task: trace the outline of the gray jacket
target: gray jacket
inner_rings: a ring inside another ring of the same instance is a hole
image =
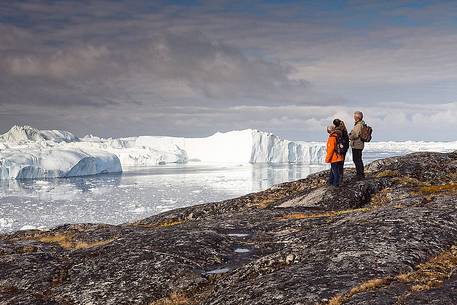
[[[362,126],[366,123],[362,120],[357,122],[356,122],[350,134],[349,135],[350,142],[350,146],[355,149],[364,149],[364,142],[360,139],[360,135],[362,130]]]

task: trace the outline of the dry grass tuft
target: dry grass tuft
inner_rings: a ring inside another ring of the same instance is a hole
[[[449,250],[443,252],[427,261],[416,266],[416,270],[412,272],[398,275],[394,277],[379,278],[366,281],[354,287],[346,293],[338,294],[329,300],[325,305],[341,305],[357,294],[387,286],[396,281],[410,285],[410,292],[426,291],[441,286],[444,281],[450,278],[457,269],[457,245],[453,245]]]
[[[275,203],[289,196],[290,196],[290,191],[281,189],[279,190],[274,191],[276,192],[272,192],[268,190],[264,193],[260,194],[254,194],[257,196],[251,200],[247,201],[247,206],[252,207],[256,207],[262,209],[268,208],[269,207]]]
[[[165,219],[158,221],[160,222],[147,223],[143,223],[139,222],[130,224],[130,226],[134,227],[138,227],[147,229],[166,228],[175,226],[186,222],[186,219],[172,218],[170,219]]]
[[[333,217],[347,214],[357,212],[365,212],[370,210],[370,208],[359,208],[357,209],[353,209],[337,211],[332,211],[320,213],[293,213],[285,215],[282,216],[278,218],[279,220],[298,219],[309,219],[320,218]]]
[[[26,245],[22,247],[21,247],[16,250],[16,253],[33,253],[38,251],[38,248],[34,246],[30,245]]]
[[[425,186],[421,187],[421,192],[431,194],[429,193],[446,192],[457,192],[457,184],[452,183],[452,184],[437,185]]]
[[[150,305],[182,305],[191,304],[190,300],[185,293],[172,292],[169,296],[156,300],[149,304]]]
[[[376,289],[380,287],[385,286],[391,283],[393,279],[387,278],[379,278],[375,279],[372,279],[365,282],[351,289],[349,293],[350,296],[364,292],[370,290]]]
[[[400,176],[400,173],[398,171],[394,170],[385,170],[380,172],[379,172],[374,175],[378,178],[389,177],[396,177]]]
[[[0,293],[7,294],[15,294],[19,292],[19,289],[17,287],[8,285],[6,286],[0,285]]]
[[[457,270],[457,246],[453,246],[448,250],[426,262],[418,265],[415,271],[405,274],[401,274],[397,276],[397,280],[411,285],[411,291],[423,291],[438,287]]]
[[[375,279],[372,279],[362,283],[357,286],[353,287],[350,291],[342,294],[339,294],[330,299],[328,303],[325,304],[329,305],[340,305],[347,301],[353,296],[360,293],[376,289],[380,287],[385,286],[391,283],[393,279],[389,278],[379,278]]]
[[[170,220],[165,220],[159,223],[157,226],[163,228],[171,227],[177,225],[184,223],[186,221],[174,219],[168,219]]]
[[[346,300],[342,299],[344,298],[344,296],[343,294],[339,294],[335,296],[330,299],[328,303],[325,304],[327,305],[340,305]]]
[[[383,206],[391,201],[391,199],[389,195],[392,190],[390,188],[386,188],[373,195],[370,200],[370,205],[373,207],[379,207]]]
[[[419,187],[427,185],[423,182],[415,178],[406,176],[402,176],[400,177],[395,177],[394,180],[397,184],[399,184],[403,186],[406,186]]]
[[[84,249],[91,248],[104,245],[111,243],[114,239],[101,240],[97,241],[90,242],[84,241],[73,241],[74,235],[72,234],[66,234],[58,233],[60,234],[50,235],[37,236],[32,239],[45,243],[56,244],[60,246],[65,249]]]
[[[453,182],[456,182],[457,184],[457,172],[453,172],[448,174],[449,179]]]

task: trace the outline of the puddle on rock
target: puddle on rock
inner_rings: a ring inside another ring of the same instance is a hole
[[[240,253],[240,254],[244,253],[248,253],[252,251],[251,250],[246,248],[237,248],[233,251],[236,253]]]
[[[228,233],[227,236],[234,237],[249,237],[249,234],[245,233]]]
[[[226,267],[222,268],[219,268],[208,271],[206,271],[206,274],[219,274],[226,273],[230,271],[230,268]]]

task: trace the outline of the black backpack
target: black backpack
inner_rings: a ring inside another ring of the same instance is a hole
[[[346,154],[349,147],[349,139],[343,136],[338,135],[336,141],[336,153],[339,155],[344,155]]]

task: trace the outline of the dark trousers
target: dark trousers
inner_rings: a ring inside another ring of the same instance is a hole
[[[353,161],[354,163],[356,168],[356,172],[358,177],[364,177],[364,165],[362,159],[362,149],[354,149],[354,148],[352,149]]]
[[[342,162],[334,162],[336,163],[331,163],[331,167],[329,179],[329,184],[335,186],[335,187],[339,186],[340,182],[340,167]]]
[[[340,181],[339,184],[341,185],[343,181],[344,169],[344,160],[340,162],[338,162],[339,173],[339,177]]]

